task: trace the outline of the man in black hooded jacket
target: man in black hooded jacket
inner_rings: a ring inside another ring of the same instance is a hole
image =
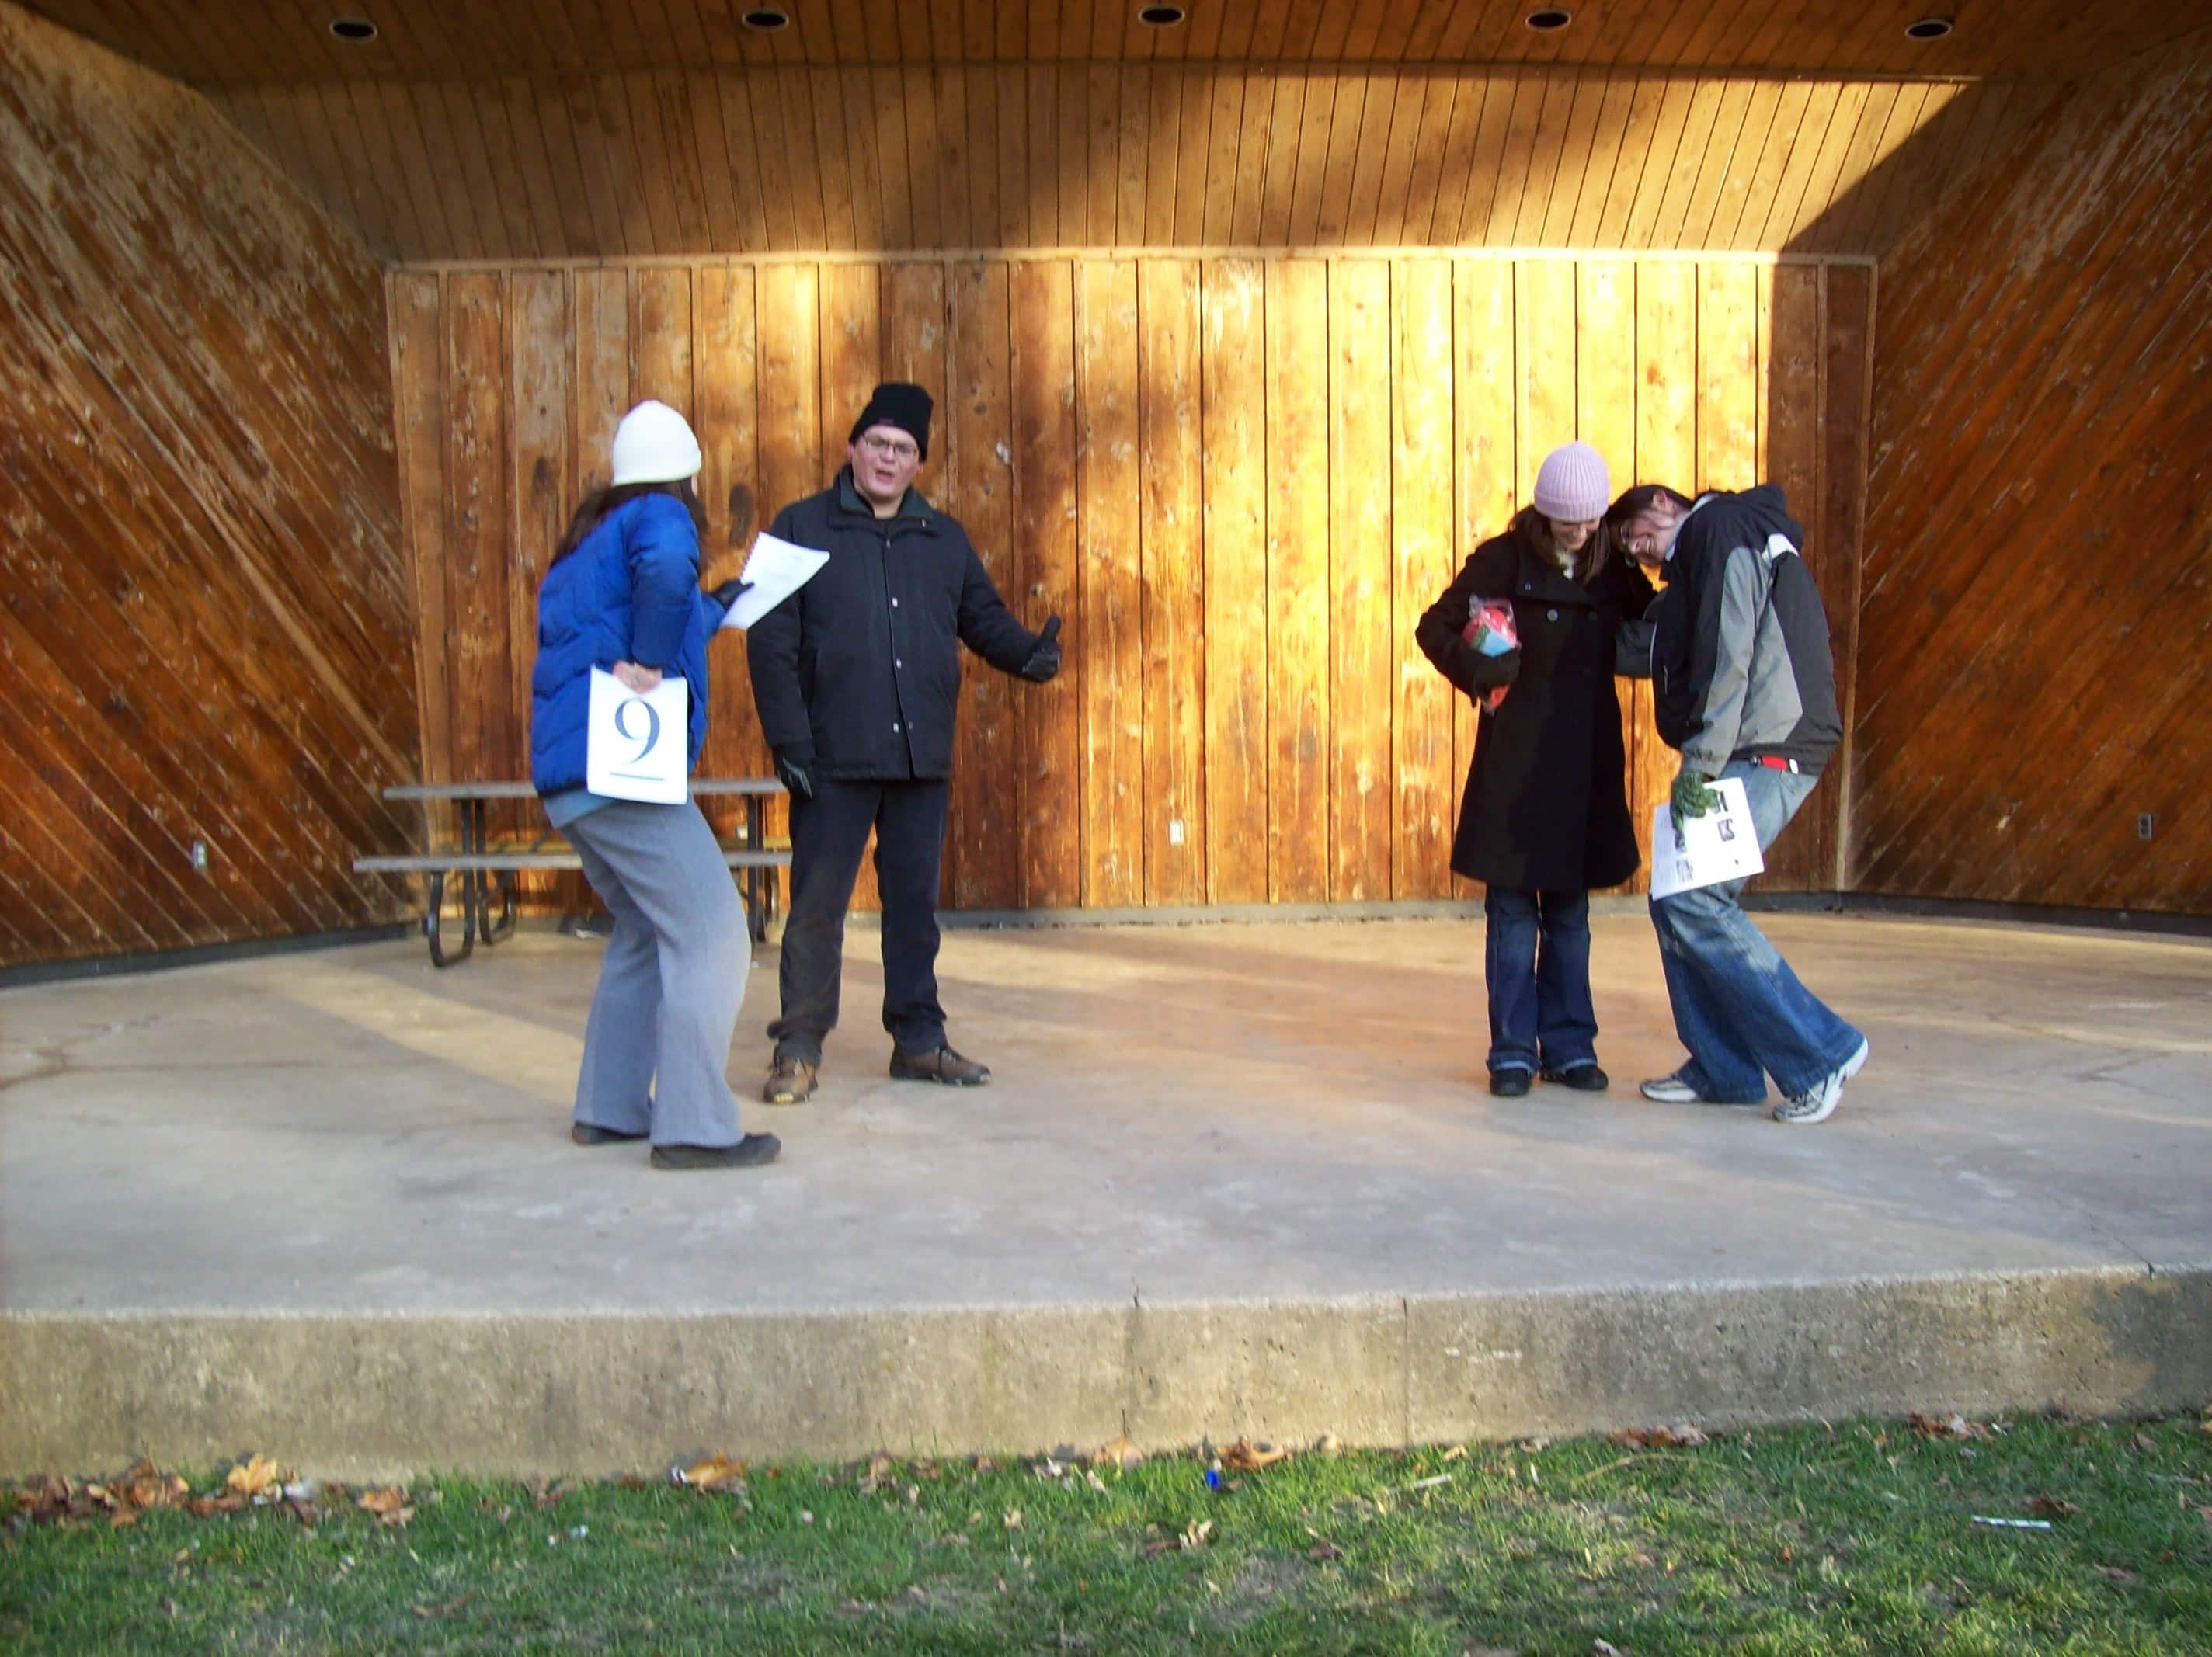
[[[940,938],[934,914],[945,828],[963,643],[1000,671],[1041,683],[1060,667],[1057,616],[1033,634],[1009,612],[962,526],[912,486],[928,450],[932,398],[917,385],[879,385],[850,431],[848,463],[830,489],[782,509],[769,529],[778,538],[830,555],[818,573],[750,629],[747,655],[758,718],[792,802],[792,899],[780,959],[781,1016],[769,1029],[776,1046],[763,1100],[795,1105],[814,1092],[824,1037],[837,1021],[844,921],[868,835],[874,830],[881,901],[884,1026],[893,1038],[892,1077],[970,1087],[988,1080],[989,1070],[949,1047],[933,967]]]
[[[1807,798],[1843,737],[1826,621],[1817,587],[1800,554],[1805,537],[1778,487],[1767,483],[1741,493],[1711,493],[1693,501],[1663,485],[1639,485],[1613,504],[1607,523],[1632,558],[1666,574],[1667,587],[1650,611],[1656,722],[1661,737],[1682,755],[1671,798],[1677,820],[1701,816],[1714,804],[1713,780],[1741,779],[1762,852],[1771,846]],[[1786,1097],[1772,1112],[1777,1120],[1803,1125],[1826,1120],[1869,1054],[1866,1039],[1813,995],[1741,909],[1740,879],[1653,899],[1650,904],[1678,1032],[1690,1059],[1674,1075],[1644,1082],[1644,1095],[1662,1102],[1762,1103],[1770,1073]]]

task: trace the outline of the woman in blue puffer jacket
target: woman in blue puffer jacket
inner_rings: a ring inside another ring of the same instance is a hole
[[[605,668],[633,691],[650,691],[667,675],[688,683],[688,764],[696,767],[706,733],[708,697],[707,645],[745,584],[731,581],[710,594],[699,591],[702,451],[688,423],[673,408],[647,400],[623,417],[613,438],[611,484],[586,499],[573,520],[540,587],[532,720],[532,778],[551,822],[568,838],[614,921],[588,1019],[571,1134],[580,1145],[651,1138],[653,1165],[666,1168],[753,1167],[773,1161],[781,1146],[773,1134],[744,1134],[725,1071],[750,958],[744,911],[712,829],[696,804],[653,804],[594,795],[585,787],[591,672]]]

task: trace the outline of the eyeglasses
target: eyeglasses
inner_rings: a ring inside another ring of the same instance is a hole
[[[874,433],[863,434],[860,440],[861,446],[878,455],[902,461],[910,461],[919,458],[919,447],[912,442],[883,437]]]

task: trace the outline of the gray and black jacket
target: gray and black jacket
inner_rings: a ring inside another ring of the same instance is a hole
[[[1783,490],[1765,483],[1747,492],[1702,495],[1680,528],[1667,565],[1668,586],[1650,610],[1656,729],[1692,768],[1712,777],[1731,761],[1772,756],[1794,762],[1804,774],[1818,775],[1843,737],[1827,625],[1817,586],[1802,558],[1804,530],[1788,516]]]

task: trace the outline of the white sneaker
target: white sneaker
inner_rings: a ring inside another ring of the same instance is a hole
[[[1870,1043],[1863,1039],[1856,1050],[1838,1071],[1831,1072],[1807,1093],[1789,1099],[1773,1108],[1773,1120],[1792,1125],[1814,1125],[1826,1120],[1838,1108],[1844,1083],[1859,1073],[1870,1056]]]
[[[1654,1102],[1672,1104],[1686,1104],[1706,1102],[1692,1084],[1686,1081],[1680,1071],[1669,1076],[1644,1080],[1639,1085],[1639,1090],[1644,1097]]]

